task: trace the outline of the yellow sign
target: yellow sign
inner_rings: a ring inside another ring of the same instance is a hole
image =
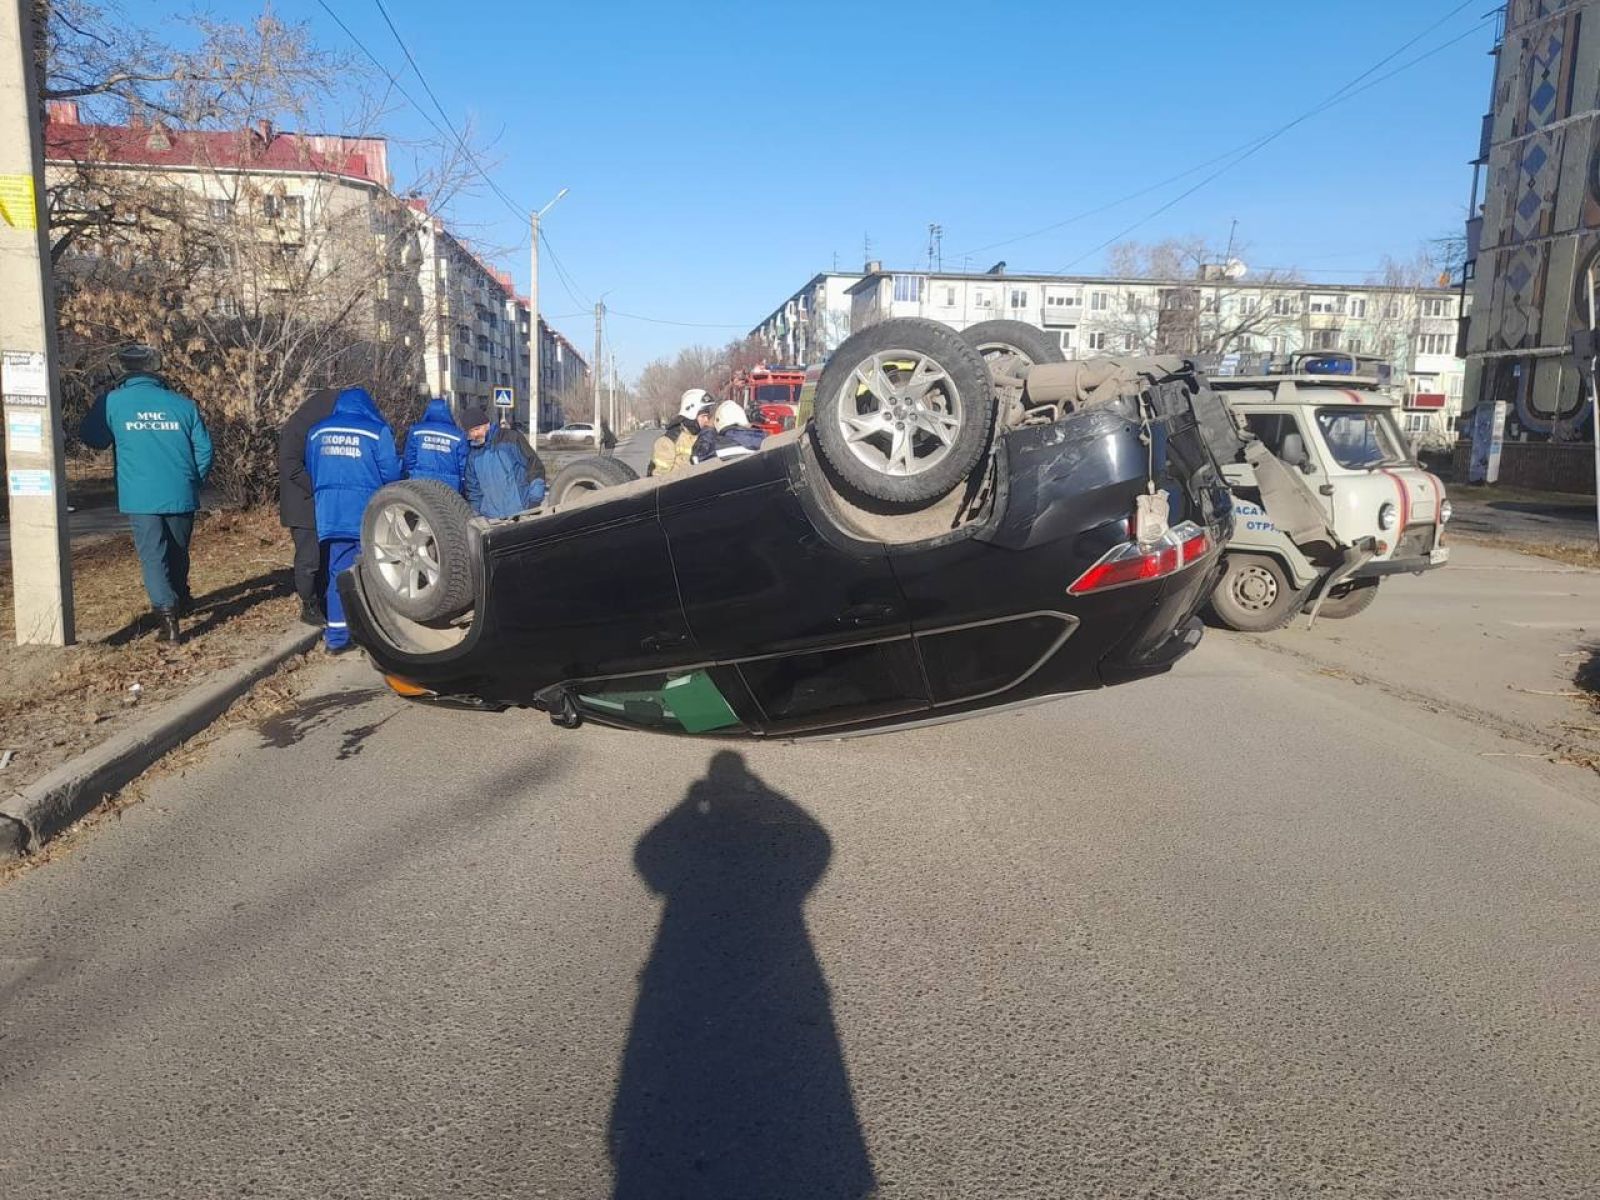
[[[0,174],[0,220],[12,228],[31,230],[37,229],[37,218],[34,179],[31,174]]]

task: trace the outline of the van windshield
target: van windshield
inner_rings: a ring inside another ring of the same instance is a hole
[[[1409,461],[1388,412],[1374,409],[1342,409],[1323,408],[1317,410],[1317,420],[1330,452],[1340,466],[1349,469],[1367,469],[1381,466],[1404,465]]]

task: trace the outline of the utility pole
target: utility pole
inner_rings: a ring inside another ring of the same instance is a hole
[[[569,192],[564,186],[552,200],[541,209],[530,213],[530,285],[529,294],[530,316],[529,362],[530,444],[536,448],[540,424],[540,384],[541,338],[540,331],[538,278],[540,219]]]
[[[616,401],[616,363],[614,351],[610,355],[608,410],[610,415],[610,421],[613,432],[617,432],[620,424]]]
[[[0,308],[0,389],[3,395],[16,642],[22,644],[64,646],[74,641],[71,563],[67,532],[63,437],[56,349],[56,314],[48,264],[48,227],[44,204],[44,164],[32,0],[0,3],[0,295],[5,298]]]
[[[603,323],[605,307],[602,300],[595,304],[595,331],[594,354],[591,366],[591,373],[593,396],[594,422],[598,450],[601,431],[601,391],[603,371],[602,353]]]

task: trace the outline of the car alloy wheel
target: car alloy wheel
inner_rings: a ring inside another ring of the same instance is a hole
[[[878,352],[859,364],[842,386],[837,407],[838,430],[853,456],[875,472],[892,477],[907,477],[922,474],[944,461],[954,450],[962,424],[961,397],[946,372],[932,357],[912,351],[892,349]]]
[[[394,499],[377,513],[373,536],[373,556],[380,578],[393,593],[409,601],[419,601],[432,589],[437,589],[442,573],[438,541],[431,526],[422,514],[404,501]]]

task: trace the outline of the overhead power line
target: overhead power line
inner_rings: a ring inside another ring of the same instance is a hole
[[[520,221],[526,217],[528,210],[518,206],[490,176],[474,154],[465,137],[458,132],[391,17],[382,0],[373,0],[384,21],[403,53],[413,72],[441,118],[454,136],[463,154],[491,190]]]
[[[1262,146],[1268,141],[1302,121],[1355,94],[1343,95],[1354,85],[1478,0],[1466,0],[1429,27],[1294,121],[1266,135],[1261,135],[1174,174],[1121,196],[1038,228],[976,247],[951,257],[959,258],[977,255],[1038,237],[1113,209],[1187,178],[1216,164],[1226,162],[1231,166],[1235,158]],[[1384,80],[1414,64],[1420,58],[1384,76]],[[1455,43],[1459,38],[1428,53],[1436,53]],[[1481,23],[1461,36],[1465,37],[1483,27]],[[1375,86],[1381,79],[1372,81],[1366,86]]]
[[[1307,120],[1403,72],[1478,32],[1493,21],[1493,17],[1480,21],[1471,28],[1374,79],[1367,79],[1425,37],[1479,0],[1464,0],[1432,24],[1342,86],[1316,105],[1226,157],[1228,161],[1173,198],[1097,245],[1074,258],[1055,273],[1065,273],[1077,264],[1116,243],[1149,221],[1161,215]]]
[[[609,315],[655,324],[691,328],[716,329],[750,329],[749,322],[733,323],[712,323],[679,321],[653,317],[620,311],[608,306],[606,310]]]

